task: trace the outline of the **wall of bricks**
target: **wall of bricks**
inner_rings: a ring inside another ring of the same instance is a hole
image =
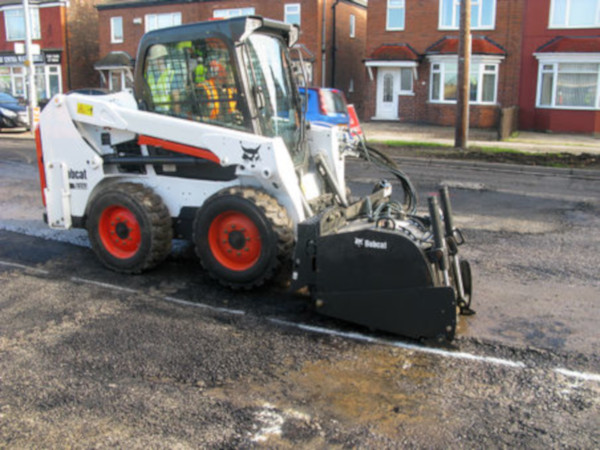
[[[473,37],[485,36],[498,44],[506,50],[506,57],[499,67],[497,105],[487,106],[472,106],[470,113],[471,126],[486,128],[495,127],[499,116],[498,108],[517,105],[520,79],[520,49],[524,0],[496,0],[496,18],[494,30],[472,30]],[[399,43],[410,44],[420,55],[424,55],[427,48],[444,37],[458,38],[458,31],[439,29],[439,0],[418,0],[406,2],[405,19],[405,29],[401,31],[386,31],[387,0],[369,0],[368,32],[366,51],[367,58],[379,45]],[[418,122],[445,125],[454,125],[456,108],[454,104],[438,104],[429,102],[430,64],[424,57],[419,64],[414,97],[400,96],[399,101],[399,115],[401,121]],[[365,92],[365,113],[363,119],[367,119],[375,115],[376,103],[376,82],[377,70],[373,68],[374,79],[368,82]]]
[[[359,115],[363,115],[364,107],[364,91],[366,87],[366,72],[363,62],[366,43],[367,9],[358,7],[341,1],[336,7],[336,38],[335,61],[335,81],[333,85],[345,92],[348,102],[354,104]],[[355,37],[350,37],[350,16],[355,17]]]
[[[70,0],[69,6],[67,10],[68,36],[68,43],[69,55],[66,76],[70,89],[77,89],[91,87],[99,86],[99,73],[93,69],[93,64],[99,59],[98,46],[98,14],[93,2],[93,0]]]

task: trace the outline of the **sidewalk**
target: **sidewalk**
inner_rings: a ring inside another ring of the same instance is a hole
[[[495,130],[469,129],[469,147],[492,147],[534,153],[569,153],[578,154],[587,153],[600,155],[600,138],[595,138],[589,135],[545,133],[539,132],[519,131],[516,136],[504,141],[497,141],[497,134]],[[427,143],[454,146],[455,127],[448,127],[392,122],[368,122],[361,125],[369,142],[395,141]]]
[[[490,147],[534,153],[567,153],[580,154],[585,153],[600,155],[600,138],[595,138],[589,135],[544,133],[540,132],[519,131],[516,136],[504,141],[498,141],[496,131],[483,129],[469,129],[469,147]],[[372,142],[393,141],[420,143],[428,143],[453,146],[455,129],[451,127],[393,122],[367,122],[361,124],[368,141]],[[33,133],[17,130],[3,129],[0,134],[0,138],[34,139]]]

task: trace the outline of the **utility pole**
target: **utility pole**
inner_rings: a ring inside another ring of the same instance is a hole
[[[455,137],[455,147],[461,149],[467,149],[468,145],[469,113],[470,81],[471,38],[470,28],[471,22],[471,0],[461,0],[460,11],[460,32],[458,52],[458,87],[457,110]]]
[[[34,125],[33,121],[34,117],[34,110],[37,106],[37,98],[35,82],[35,68],[33,58],[31,33],[32,29],[31,21],[31,17],[28,0],[23,0],[23,11],[25,22],[25,50],[26,54],[25,59],[25,63],[28,79],[28,93],[29,115],[29,123],[32,130]]]

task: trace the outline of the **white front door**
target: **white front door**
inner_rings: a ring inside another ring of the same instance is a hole
[[[377,78],[377,95],[376,114],[375,119],[386,120],[398,120],[398,94],[400,82],[400,70],[396,68],[393,69],[379,68]]]

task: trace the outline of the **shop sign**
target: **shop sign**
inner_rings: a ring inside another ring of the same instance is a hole
[[[26,59],[25,55],[0,55],[0,65],[23,65]],[[44,63],[44,59],[43,59],[42,55],[34,55],[33,58],[34,63],[38,64]]]

